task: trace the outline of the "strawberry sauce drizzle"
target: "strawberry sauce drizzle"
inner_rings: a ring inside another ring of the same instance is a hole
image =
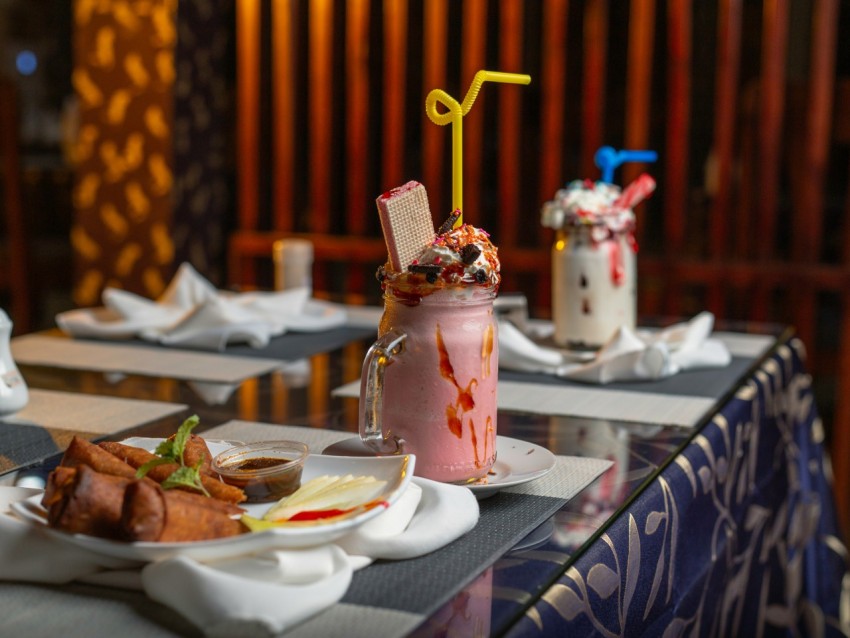
[[[475,405],[473,392],[478,383],[476,379],[472,378],[466,388],[461,387],[456,378],[441,331],[438,324],[436,331],[436,340],[439,358],[440,375],[452,384],[458,392],[456,402],[447,406],[446,411],[449,429],[458,438],[462,438],[462,429],[463,413],[474,409]]]
[[[615,286],[619,286],[623,284],[625,277],[625,269],[623,252],[621,248],[620,242],[615,239],[607,242],[609,253],[610,274],[612,282]]]

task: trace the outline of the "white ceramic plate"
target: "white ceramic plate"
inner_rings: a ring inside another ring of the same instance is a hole
[[[555,456],[547,449],[537,445],[508,437],[497,436],[496,444],[497,458],[486,483],[481,485],[468,485],[478,499],[486,498],[505,488],[522,484],[540,478],[549,472],[555,465]],[[322,454],[356,456],[367,458],[375,458],[374,453],[363,445],[359,437],[353,437],[330,445],[323,450]]]
[[[109,540],[80,534],[71,534],[46,527],[44,508],[40,507],[41,491],[35,495],[11,504],[14,512],[31,523],[44,528],[46,532],[70,546],[82,547],[102,555],[145,562],[161,560],[179,555],[202,560],[214,560],[274,549],[304,548],[331,542],[383,512],[385,508],[375,507],[350,517],[327,522],[316,521],[315,526],[283,527],[216,540],[176,543],[139,542],[133,543]],[[384,492],[377,497],[392,505],[404,491],[412,478],[416,458],[412,455],[387,457],[334,457],[311,454],[306,460],[302,476],[303,483],[320,475],[371,475],[387,482]],[[247,504],[245,508],[251,516],[260,517],[275,503]],[[135,438],[124,443],[152,449],[160,440]],[[233,446],[229,442],[207,441],[210,451],[215,455]]]
[[[491,470],[486,484],[468,486],[479,500],[493,495],[503,489],[526,483],[540,478],[548,473],[554,466],[556,461],[555,457],[549,450],[535,444],[507,437],[497,436],[497,459]]]

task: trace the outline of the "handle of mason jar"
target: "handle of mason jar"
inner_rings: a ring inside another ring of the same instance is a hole
[[[395,330],[390,330],[376,341],[369,349],[364,360],[361,377],[359,427],[360,437],[364,444],[378,453],[391,454],[400,452],[404,441],[392,435],[385,434],[382,429],[383,417],[383,403],[384,375],[386,367],[392,363],[393,357],[403,352],[406,334]]]

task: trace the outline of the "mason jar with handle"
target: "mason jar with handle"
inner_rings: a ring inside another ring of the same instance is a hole
[[[555,342],[565,347],[577,349],[597,349],[606,343],[622,327],[634,329],[636,324],[637,286],[637,269],[634,207],[654,190],[655,182],[649,175],[643,174],[625,189],[603,181],[576,180],[557,192],[554,199],[544,204],[541,214],[542,225],[556,229],[556,240],[552,250],[552,310]]]
[[[604,228],[600,234],[592,226],[576,225],[559,230],[552,252],[552,263],[554,340],[560,345],[578,348],[599,348],[622,326],[634,330],[636,322],[636,285],[637,281],[636,246],[630,229],[616,230]]]
[[[434,480],[453,483],[466,483],[486,477],[496,459],[498,348],[497,326],[493,310],[494,290],[475,287],[450,287],[413,299],[388,286],[384,295],[385,308],[380,324],[378,341],[368,350],[363,366],[360,400],[360,437],[366,445],[379,454],[411,453],[416,456],[416,474]]]

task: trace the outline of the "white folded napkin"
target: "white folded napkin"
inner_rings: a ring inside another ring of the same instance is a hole
[[[108,288],[103,293],[104,307],[73,310],[56,315],[57,325],[71,336],[126,339],[134,336],[163,344],[223,351],[228,344],[247,343],[256,348],[264,347],[272,337],[280,335],[289,330],[303,332],[332,329],[346,323],[346,314],[343,308],[311,299],[309,288],[299,288],[277,292],[230,293],[217,290],[188,263],[182,263],[173,279],[158,300],[151,300],[120,289]]]
[[[598,384],[605,384],[617,381],[655,380],[671,376],[683,370],[727,366],[732,358],[724,343],[710,337],[713,328],[714,316],[708,312],[702,312],[688,322],[677,324],[658,332],[634,331],[622,326],[589,362],[573,363],[566,354],[559,350],[543,347],[535,343],[510,322],[499,321],[499,364],[503,369],[551,374],[573,380]]]
[[[378,559],[405,559],[423,555],[444,546],[471,530],[478,521],[478,504],[471,490],[415,477],[405,492],[389,509],[332,544],[302,549],[275,550],[203,563],[182,556],[144,565],[107,557],[54,540],[46,532],[10,515],[7,504],[40,492],[32,489],[0,487],[0,580],[60,584],[76,580],[108,586],[143,589],[150,598],[174,609],[209,635],[240,635],[249,627],[254,636],[258,627],[273,635],[285,631],[340,600],[350,584],[352,572]]]

